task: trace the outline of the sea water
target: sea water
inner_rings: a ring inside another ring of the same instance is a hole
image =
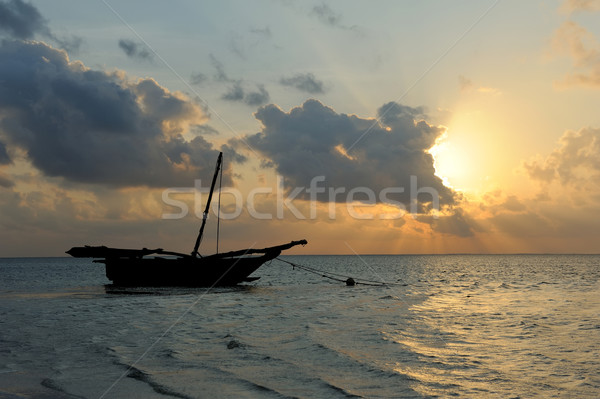
[[[282,259],[320,270],[327,276],[337,273],[359,280],[386,281],[389,286],[350,285],[273,260],[254,273],[262,279],[235,288],[120,288],[109,285],[102,266],[85,259],[63,258],[0,259],[0,398],[348,398],[488,397],[511,398],[550,397],[600,397],[600,256],[550,255],[448,255],[440,256],[286,256]]]

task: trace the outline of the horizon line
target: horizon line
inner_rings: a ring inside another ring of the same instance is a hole
[[[600,256],[600,253],[581,253],[563,252],[559,253],[539,252],[490,253],[462,252],[453,253],[448,253],[363,253],[358,255],[363,256],[468,256],[524,256],[535,255],[539,256],[543,255],[566,256],[564,255],[577,256]],[[48,258],[54,258],[58,259],[63,258],[74,258],[70,256],[0,256],[0,259],[25,259]],[[278,256],[356,256],[356,254],[346,253],[338,253],[334,254],[282,254]]]

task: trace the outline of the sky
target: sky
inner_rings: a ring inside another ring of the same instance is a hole
[[[216,251],[217,213],[220,218],[220,250],[260,248],[306,238],[309,245],[288,252],[302,254],[586,253],[598,253],[600,238],[600,0],[532,1],[336,1],[294,2],[285,0],[241,1],[42,1],[0,0],[0,257],[61,256],[72,246],[99,245],[126,248],[160,248],[188,253],[192,251],[219,151],[224,153],[220,210],[215,197],[200,254]]]

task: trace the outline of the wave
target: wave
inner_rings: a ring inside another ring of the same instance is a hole
[[[72,394],[68,392],[59,384],[55,381],[49,378],[44,378],[40,384],[44,387],[50,389],[63,395],[59,396],[61,397],[53,396],[57,399],[63,398],[68,399],[66,398],[73,399],[85,399],[85,397],[77,395]]]
[[[150,375],[143,371],[131,365],[120,363],[123,367],[127,367],[127,377],[146,383],[149,386],[157,393],[163,395],[170,396],[183,399],[193,399],[193,397],[176,391],[170,388],[155,381]]]
[[[326,387],[338,392],[348,398],[363,398],[363,396],[356,395],[348,392],[344,389],[328,382],[324,381]]]

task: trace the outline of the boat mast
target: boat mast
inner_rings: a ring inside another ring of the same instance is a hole
[[[219,190],[218,201],[217,220],[217,224],[216,245],[216,251],[217,255],[219,253],[220,223],[220,218],[221,200],[222,184],[223,172],[223,168],[221,163],[221,167],[219,179]]]
[[[196,240],[193,252],[190,254],[194,257],[198,257],[198,249],[203,237],[203,233],[208,216],[210,206],[217,177],[218,176],[222,161],[222,157],[223,153],[221,151],[218,157],[214,175],[212,181],[210,191],[205,210],[204,209],[202,224],[200,228],[198,236]]]

